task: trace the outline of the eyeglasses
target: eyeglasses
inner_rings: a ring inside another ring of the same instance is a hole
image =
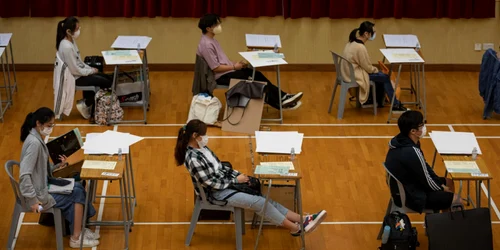
[[[48,126],[46,127],[52,128],[57,124],[53,123],[51,124],[47,124]]]

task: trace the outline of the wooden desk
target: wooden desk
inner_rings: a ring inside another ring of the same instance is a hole
[[[474,181],[476,184],[476,203],[475,207],[481,207],[481,185],[483,181],[486,181],[487,183],[488,208],[491,208],[491,197],[490,182],[493,178],[489,172],[485,162],[479,155],[476,160],[476,162],[482,173],[488,174],[488,176],[473,176],[469,173],[449,173],[452,180],[460,182],[460,186],[458,194],[461,195],[462,187],[462,181],[467,181],[467,206],[471,203],[474,204],[470,196],[469,189],[469,185],[470,181]],[[443,161],[470,161],[472,160],[470,155],[442,155]],[[448,174],[448,171],[445,172]]]
[[[115,161],[118,162],[113,170],[95,169],[88,169],[82,168],[80,176],[82,180],[88,180],[88,189],[85,202],[85,208],[89,205],[91,199],[89,197],[94,193],[97,186],[96,182],[100,180],[106,180],[111,181],[115,180],[119,181],[120,187],[120,194],[119,196],[121,200],[122,208],[123,221],[94,221],[87,223],[87,213],[89,209],[84,209],[84,214],[82,226],[82,237],[84,237],[84,228],[88,225],[111,226],[124,226],[125,242],[124,249],[128,249],[128,236],[132,222],[133,224],[129,211],[132,211],[132,207],[129,204],[129,197],[127,194],[127,178],[124,177],[126,166],[128,161],[125,157],[119,160],[119,156],[99,155],[85,155],[85,160]],[[114,173],[118,173],[118,176],[112,176],[102,175],[103,172]],[[80,249],[83,249],[81,241]]]

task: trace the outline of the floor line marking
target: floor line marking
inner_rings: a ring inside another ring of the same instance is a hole
[[[261,126],[291,127],[347,127],[351,127],[370,126],[393,127],[398,125],[394,123],[389,124],[385,123],[348,123],[344,124],[338,123],[314,123],[308,124],[306,123],[288,124],[262,123]],[[430,124],[430,123],[426,126],[441,127],[446,127],[450,125],[455,126],[488,127],[499,127],[500,123],[487,123],[465,124],[458,123],[456,124]],[[186,124],[177,124],[159,123],[157,124],[119,124],[119,126],[140,127],[180,127]],[[88,124],[84,123],[78,124],[68,124],[58,123],[57,126],[66,127],[70,126],[75,127],[79,126],[82,127],[104,127],[96,124]]]

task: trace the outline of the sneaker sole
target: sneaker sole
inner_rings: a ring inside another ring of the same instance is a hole
[[[84,114],[84,107],[82,107],[82,104],[77,104],[76,107],[77,109],[84,119],[89,119],[90,117],[90,113],[87,118]]]
[[[286,100],[282,103],[282,106],[283,108],[288,107],[299,101],[303,97],[303,93],[299,93],[301,94],[298,94],[294,96],[293,97]]]
[[[322,221],[326,218],[327,212],[324,210],[322,210],[314,221],[310,222],[308,226],[304,229],[306,233],[310,233],[314,231],[317,227],[318,225],[322,223]]]

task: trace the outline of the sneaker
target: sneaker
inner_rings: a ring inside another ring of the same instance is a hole
[[[294,110],[298,109],[301,105],[302,104],[301,101],[300,101],[293,103],[287,107],[285,107],[287,108],[283,107],[283,110]]]
[[[326,210],[321,210],[321,211],[315,214],[306,216],[305,221],[303,222],[304,230],[305,228],[305,233],[309,233],[314,231],[321,222],[325,219],[327,214]],[[301,232],[300,228],[297,232],[291,232],[291,235],[295,237],[300,236]]]
[[[394,106],[393,105],[392,111],[397,112],[404,112],[408,110],[410,109],[408,109],[401,104],[400,105]]]
[[[84,99],[78,101],[77,102],[76,106],[78,111],[79,111],[83,118],[88,120],[89,119],[91,115],[90,114],[90,107],[87,107]]]
[[[286,94],[282,99],[282,107],[286,108],[287,107],[292,105],[295,103],[296,103],[302,98],[303,94],[304,93],[300,92],[296,94]]]
[[[85,228],[85,232],[84,237],[92,240],[96,240],[100,239],[100,235],[98,233],[94,232],[88,228]]]
[[[83,242],[83,248],[90,248],[95,247],[99,245],[99,241],[97,240],[88,239],[87,237],[84,237]],[[82,238],[81,235],[80,235],[78,240],[74,240],[71,236],[69,244],[71,248],[80,248],[81,238]]]

